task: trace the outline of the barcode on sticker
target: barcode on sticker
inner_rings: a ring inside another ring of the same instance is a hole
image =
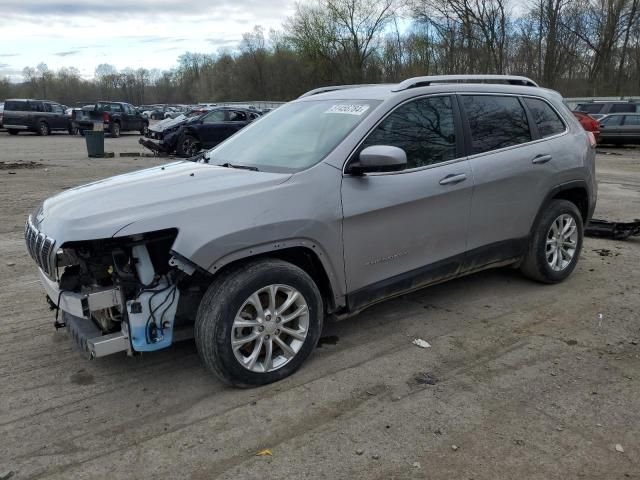
[[[335,113],[355,115],[361,115],[369,109],[369,105],[347,104],[337,104],[328,109],[325,113]]]

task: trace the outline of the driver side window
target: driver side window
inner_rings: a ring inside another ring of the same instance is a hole
[[[217,111],[215,111],[210,113],[203,118],[203,123],[214,123],[223,122],[225,119],[225,112],[221,110]]]
[[[450,95],[440,97],[428,97],[411,101],[399,107],[380,123],[359,148],[358,153],[368,146],[379,145],[386,145],[398,147],[404,150],[407,156],[407,169],[416,168],[443,162],[457,158],[456,149],[456,136],[452,101]]]

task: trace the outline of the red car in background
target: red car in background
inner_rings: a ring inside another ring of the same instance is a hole
[[[587,131],[593,134],[596,142],[598,142],[600,134],[600,126],[599,122],[588,114],[583,112],[573,111],[574,116],[578,119],[583,128]]]

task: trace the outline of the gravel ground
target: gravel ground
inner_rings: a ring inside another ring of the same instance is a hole
[[[129,359],[124,354],[87,363],[72,348],[65,333],[56,331],[21,236],[26,215],[45,197],[75,185],[164,162],[153,158],[87,159],[82,138],[56,134],[47,138],[0,133],[0,439],[0,479],[53,478],[60,479],[237,478],[507,479],[640,478],[640,237],[622,242],[586,239],[580,264],[569,280],[557,286],[536,285],[509,269],[484,272],[383,303],[350,320],[326,326],[321,346],[297,374],[279,383],[253,390],[236,390],[222,385],[203,370],[191,340],[164,351]],[[640,150],[614,149],[597,157],[600,194],[596,217],[618,220],[640,218]],[[107,150],[139,152],[136,134],[106,140]],[[427,350],[411,344],[418,337],[433,345]],[[270,449],[272,456],[255,456],[261,449]]]

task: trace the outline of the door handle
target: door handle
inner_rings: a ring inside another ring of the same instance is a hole
[[[542,164],[546,163],[552,159],[552,156],[548,154],[540,154],[533,158],[532,163],[537,164]]]
[[[462,173],[458,174],[451,174],[446,176],[442,179],[440,180],[439,184],[442,185],[446,185],[455,184],[464,181],[467,177],[465,173]]]

